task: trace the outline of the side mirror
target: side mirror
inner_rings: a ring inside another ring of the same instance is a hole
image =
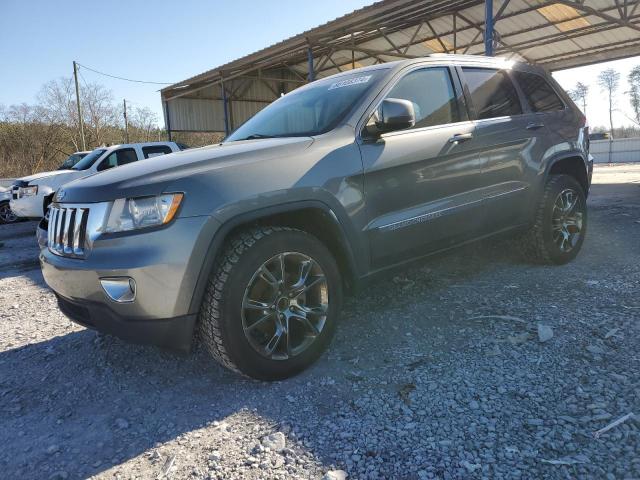
[[[367,133],[373,137],[379,137],[381,134],[413,127],[415,124],[415,113],[413,103],[407,100],[394,98],[389,98],[382,101],[378,109],[374,114],[366,127]]]

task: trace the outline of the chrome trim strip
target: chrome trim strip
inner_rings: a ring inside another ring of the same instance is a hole
[[[491,199],[511,194],[516,193],[520,191],[526,190],[527,189],[526,185],[518,188],[509,191],[497,193],[497,194],[487,196],[485,199]]]
[[[458,205],[456,205],[442,209],[426,213],[403,220],[401,220],[377,227],[378,230],[395,230],[416,224],[421,223],[441,217],[446,212],[483,202],[483,199],[480,199]]]
[[[422,214],[402,220],[397,221],[377,227],[377,230],[391,230],[391,231],[432,220],[440,217],[447,212],[480,203],[484,201],[519,192],[527,189],[527,186],[522,186],[506,192],[502,192],[492,195],[486,196],[480,199],[465,203]]]

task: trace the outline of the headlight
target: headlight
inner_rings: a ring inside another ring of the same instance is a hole
[[[183,193],[175,193],[155,196],[121,199],[114,200],[107,222],[105,229],[106,232],[118,232],[134,230],[149,227],[157,226],[169,223],[173,218],[180,204],[183,197]]]
[[[38,186],[36,185],[32,185],[34,186],[20,187],[18,193],[19,198],[30,196],[34,196],[37,195],[38,190]]]

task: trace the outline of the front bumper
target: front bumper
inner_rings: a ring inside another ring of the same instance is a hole
[[[197,318],[197,314],[191,314],[168,319],[140,320],[123,318],[112,310],[105,304],[69,299],[56,294],[59,308],[71,320],[83,326],[105,333],[111,334],[123,339],[134,343],[154,345],[187,352],[190,350],[194,326]]]
[[[192,300],[203,261],[218,223],[210,217],[190,217],[177,219],[167,227],[125,235],[118,234],[99,237],[94,241],[92,249],[84,259],[59,256],[44,248],[40,252],[40,262],[45,281],[56,293],[61,310],[77,323],[139,343],[148,343],[182,349],[188,349],[198,311],[193,309]],[[136,284],[136,296],[133,302],[119,303],[108,297],[101,284],[100,278],[127,277],[134,279]]]
[[[38,195],[34,195],[32,196],[24,197],[16,199],[12,198],[10,201],[10,208],[14,214],[21,218],[42,218],[44,214],[43,211],[43,198]]]

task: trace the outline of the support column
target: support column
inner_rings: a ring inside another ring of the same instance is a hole
[[[308,72],[308,81],[312,83],[315,79],[314,68],[314,59],[312,49],[310,45],[307,49]]]
[[[455,11],[453,14],[453,53],[457,55],[457,15]]]
[[[165,107],[166,121],[167,137],[168,141],[172,141],[171,129],[170,116],[169,105],[168,101],[165,101],[164,104]]]
[[[230,131],[229,126],[228,103],[226,91],[224,84],[224,81],[221,77],[221,90],[223,106],[225,136],[229,135]]]
[[[485,0],[485,23],[484,38],[485,56],[493,56],[494,54],[493,44],[494,30],[493,3],[493,0]]]

